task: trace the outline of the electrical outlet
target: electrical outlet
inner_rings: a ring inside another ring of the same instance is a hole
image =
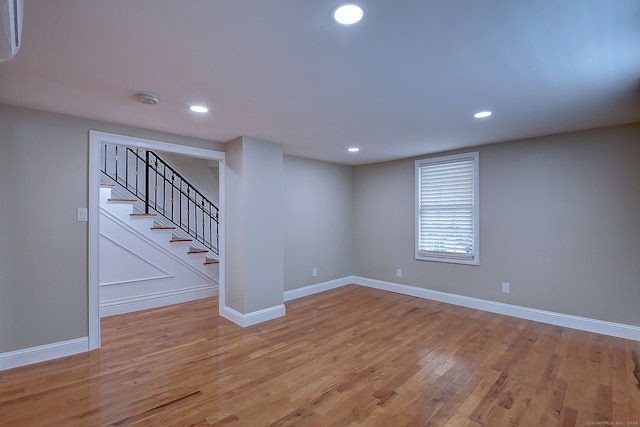
[[[317,277],[317,268],[313,268],[312,271],[312,275],[313,277]]]
[[[397,268],[396,272],[396,276],[399,278],[402,277],[402,269],[398,268]]]
[[[502,285],[502,292],[505,293],[510,293],[510,283],[506,282],[503,282]]]

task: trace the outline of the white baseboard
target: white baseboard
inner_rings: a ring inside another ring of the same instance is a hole
[[[321,292],[341,287],[349,284],[353,284],[354,276],[349,276],[342,278],[320,283],[284,292],[284,302],[299,298],[315,294]]]
[[[403,294],[514,317],[575,329],[633,340],[640,341],[640,327],[530,308],[464,296],[412,286],[354,276],[348,276],[343,278],[317,284],[285,292],[285,301],[287,301],[352,284]],[[39,362],[88,351],[88,337],[71,340],[0,354],[0,371]],[[243,314],[225,306],[220,312],[221,316],[243,327],[250,326],[285,315],[286,309],[284,304],[247,314]],[[171,304],[181,302],[179,298],[189,298],[189,293],[182,296],[174,295]],[[214,296],[219,293],[216,285],[214,293],[207,296]],[[160,301],[168,301],[161,295],[157,295]],[[143,303],[134,301],[130,304]]]
[[[456,305],[529,320],[611,336],[640,341],[640,327],[594,319],[559,313],[525,307],[442,292],[411,286],[354,276],[352,276],[353,283],[368,287],[452,304]]]
[[[0,371],[31,364],[45,361],[88,351],[88,337],[85,337],[59,342],[0,354]]]
[[[103,301],[100,304],[100,317],[104,317],[127,313],[170,305],[211,297],[217,296],[219,289],[218,285],[210,284],[202,285],[161,292]]]
[[[284,300],[288,301],[350,284],[358,285],[436,301],[534,321],[580,330],[633,340],[640,341],[640,327],[542,310],[497,302],[438,291],[407,285],[356,276],[348,276],[346,277],[285,292]]]
[[[254,312],[243,314],[233,309],[226,306],[220,310],[220,315],[225,318],[237,324],[242,327],[246,327],[277,318],[285,315],[286,311],[284,304],[276,306]]]

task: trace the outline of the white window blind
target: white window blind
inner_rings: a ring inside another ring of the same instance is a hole
[[[416,161],[416,227],[416,258],[473,264],[478,264],[477,238],[478,216],[477,191],[478,181],[478,152],[457,155]]]

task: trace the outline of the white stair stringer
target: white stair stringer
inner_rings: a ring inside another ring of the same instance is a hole
[[[170,243],[172,232],[153,230],[154,217],[132,217],[133,203],[109,202],[112,188],[101,188],[100,213],[100,316],[106,316],[182,302],[218,295],[217,266],[204,265],[205,254],[188,254],[189,245]]]

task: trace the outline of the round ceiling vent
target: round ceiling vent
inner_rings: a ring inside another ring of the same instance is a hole
[[[156,94],[145,92],[141,92],[136,95],[138,101],[144,104],[149,105],[154,105],[158,104],[159,100],[158,96]]]

